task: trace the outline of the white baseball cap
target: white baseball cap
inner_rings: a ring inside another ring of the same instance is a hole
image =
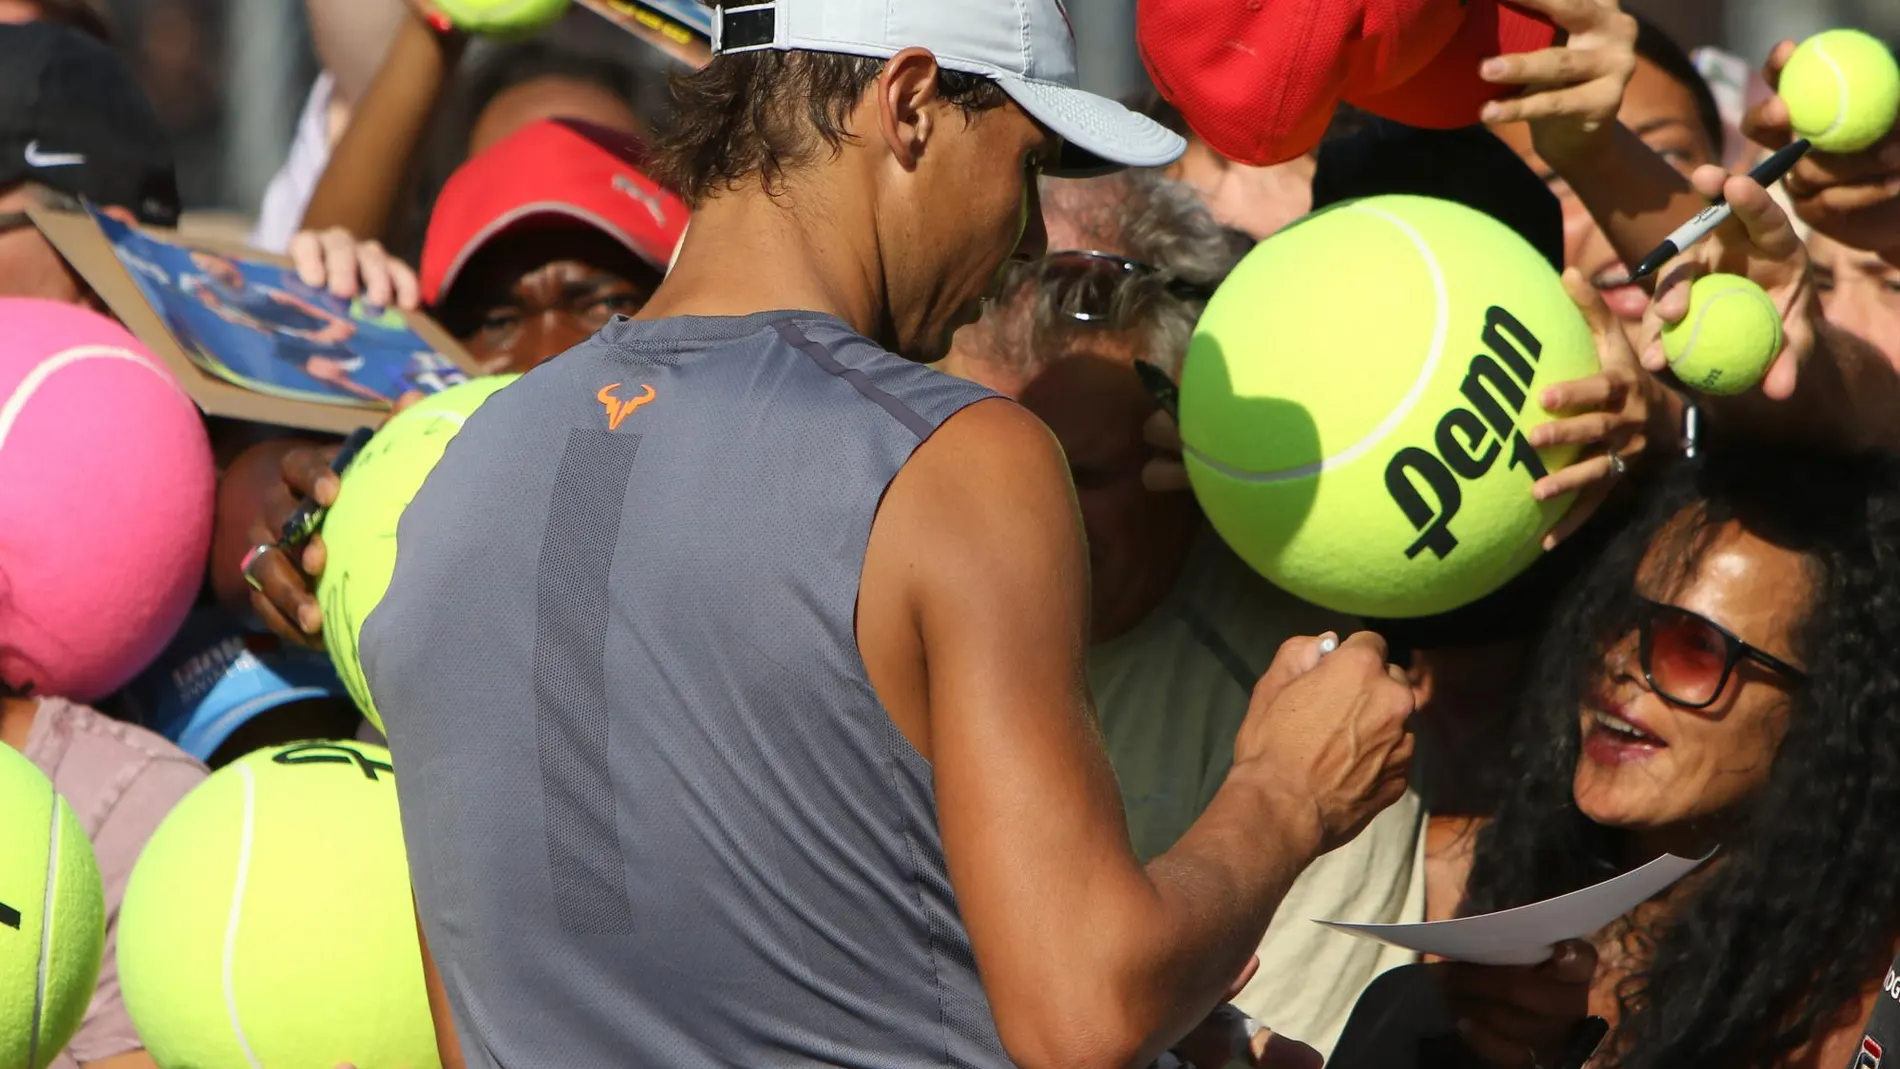
[[[1185,139],[1114,101],[1079,89],[1075,33],[1063,0],[764,0],[714,7],[711,50],[717,55],[764,50],[805,50],[886,59],[911,46],[930,50],[942,68],[986,77],[996,82],[1023,110],[1064,140],[1063,157],[1049,174],[1087,174],[1128,166],[1162,166],[1177,160],[1186,149]]]

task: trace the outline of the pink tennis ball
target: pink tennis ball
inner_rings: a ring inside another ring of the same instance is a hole
[[[193,403],[164,364],[118,323],[83,308],[41,300],[0,298],[0,680],[12,688],[90,702],[121,687],[157,656],[178,629],[202,585],[211,531],[216,477],[206,431]]]

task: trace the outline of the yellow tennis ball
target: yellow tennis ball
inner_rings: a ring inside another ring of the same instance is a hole
[[[546,27],[562,17],[570,5],[570,0],[434,0],[434,6],[460,29],[477,34],[506,37],[526,36]]]
[[[1595,339],[1552,267],[1523,239],[1493,218],[1455,203],[1412,196],[1380,196],[1338,205],[1283,230],[1250,253],[1213,298],[1193,337],[1181,384],[1180,414],[1186,461],[1195,494],[1217,532],[1261,575],[1302,598],[1338,611],[1378,617],[1414,617],[1448,611],[1498,589],[1539,555],[1542,537],[1568,509],[1569,499],[1536,502],[1531,485],[1572,460],[1574,448],[1533,449],[1523,433],[1549,418],[1536,399],[1543,386],[1596,373]]]
[[[1900,66],[1883,42],[1858,30],[1843,29],[1824,32],[1802,42],[1781,73],[1778,91],[1788,106],[1795,132],[1811,141],[1818,150],[1834,153],[1853,153],[1869,147],[1887,134],[1900,111]]]
[[[0,743],[0,1069],[44,1069],[76,1033],[94,993],[105,944],[105,915],[101,881],[91,845],[71,810],[42,773],[20,753]]]
[[[161,1069],[262,1066],[274,1069],[331,1069],[340,1064],[430,1069],[440,1065],[425,986],[393,773],[387,749],[354,741],[297,743],[259,750],[218,771],[187,795],[159,826],[132,871],[119,916],[118,960],[123,999],[137,1031]]]
[[[1745,277],[1729,274],[1712,274],[1696,280],[1691,286],[1689,310],[1683,320],[1662,330],[1662,343],[1672,371],[1687,386],[1709,394],[1728,396],[1744,393],[1760,382],[1783,345],[1782,320],[1777,306],[1761,287]]]
[[[399,519],[468,417],[490,397],[520,376],[505,375],[479,378],[435,394],[394,417],[369,441],[343,474],[337,500],[324,519],[322,533],[327,555],[317,594],[324,621],[325,642],[333,664],[359,709],[380,731],[384,725],[362,671],[359,647],[362,626],[386,593],[395,565]]]

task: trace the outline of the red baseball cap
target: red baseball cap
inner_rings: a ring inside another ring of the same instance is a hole
[[[422,299],[437,305],[476,254],[497,237],[524,227],[579,224],[605,233],[663,273],[684,232],[690,211],[685,203],[638,169],[644,150],[635,136],[576,120],[550,119],[532,122],[463,164],[449,179],[438,198],[427,231],[421,262]]]
[[[1347,93],[1347,102],[1385,118],[1418,127],[1447,129],[1476,124],[1483,104],[1511,94],[1517,88],[1484,82],[1476,73],[1483,60],[1500,55],[1537,51],[1557,45],[1561,34],[1545,17],[1504,0],[1484,0],[1472,4],[1457,33],[1426,67],[1392,90],[1357,90]]]
[[[1476,73],[1484,46],[1516,51],[1549,46],[1557,31],[1547,22],[1513,8],[1507,18],[1499,0],[1137,0],[1138,39],[1145,64],[1159,92],[1179,109],[1194,131],[1225,157],[1258,166],[1282,162],[1311,151],[1320,141],[1342,99],[1382,115],[1385,105],[1405,113],[1386,116],[1417,125],[1452,127],[1475,123],[1482,102],[1515,90],[1483,82]],[[1542,25],[1540,40],[1528,22]]]

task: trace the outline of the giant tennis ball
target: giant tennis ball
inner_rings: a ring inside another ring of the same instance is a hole
[[[1771,297],[1758,285],[1744,277],[1728,274],[1712,274],[1696,280],[1691,286],[1689,310],[1681,322],[1663,328],[1662,342],[1672,370],[1685,385],[1706,393],[1728,396],[1744,393],[1758,383],[1781,350],[1783,339],[1781,316]]]
[[[505,37],[517,37],[529,35],[559,20],[569,7],[570,0],[434,0],[434,6],[460,29],[471,33]]]
[[[393,774],[387,750],[359,742],[307,742],[258,750],[215,773],[183,799],[159,826],[132,871],[119,916],[118,960],[122,996],[137,1031],[161,1069],[266,1066],[276,1069],[331,1069],[340,1064],[430,1069],[440,1064],[423,974]]]
[[[342,476],[338,498],[323,522],[322,533],[327,555],[317,593],[323,617],[325,641],[335,667],[357,705],[380,731],[383,725],[361,668],[359,644],[363,623],[387,592],[396,559],[398,520],[466,420],[492,395],[519,377],[508,375],[479,378],[433,395],[392,418],[365,446]]]
[[[116,321],[77,306],[39,299],[0,298],[0,526],[0,681],[13,689],[92,702],[123,686],[162,653],[200,593],[209,549],[217,474],[202,417],[165,363]]]
[[[1821,150],[1833,153],[1854,153],[1871,146],[1887,134],[1900,111],[1900,66],[1889,49],[1879,40],[1855,29],[1831,30],[1809,38],[1799,46],[1781,73],[1777,92],[1788,105],[1794,130]]]
[[[0,743],[0,1069],[44,1069],[76,1033],[94,993],[105,943],[105,919],[101,880],[90,843],[71,810],[42,773],[20,753]]]
[[[1180,413],[1186,460],[1195,494],[1216,531],[1249,564],[1277,585],[1323,607],[1366,616],[1413,617],[1448,611],[1495,590],[1537,558],[1543,535],[1570,506],[1565,498],[1539,504],[1531,494],[1533,482],[1572,460],[1573,448],[1533,449],[1523,433],[1549,418],[1535,399],[1543,387],[1598,371],[1591,331],[1547,261],[1516,233],[1482,213],[1450,202],[1411,196],[1381,196],[1343,203],[1313,215],[1262,243],[1241,263],[1213,298],[1193,337],[1181,387]]]

